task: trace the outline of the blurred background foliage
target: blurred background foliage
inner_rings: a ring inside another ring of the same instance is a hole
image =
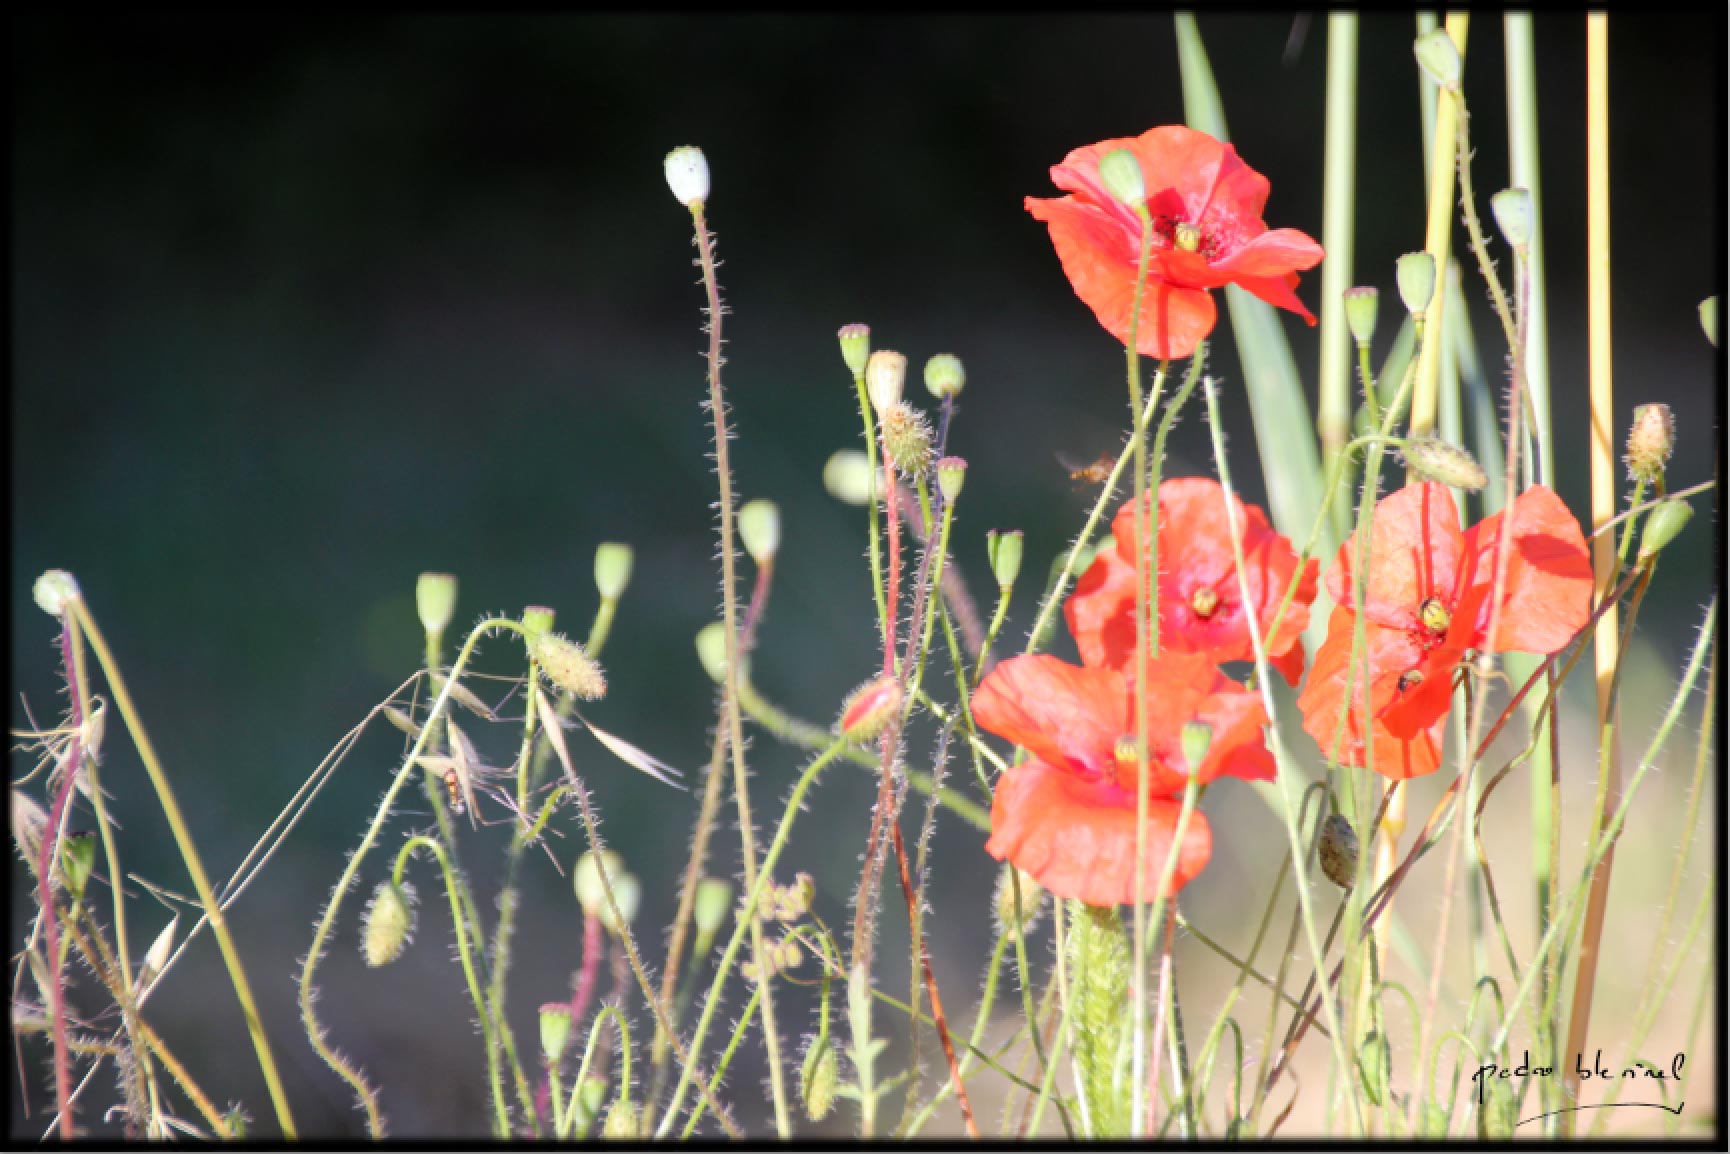
[[[1183,120],[1172,21],[1160,15],[1056,18],[350,17],[27,20],[12,37],[11,679],[41,720],[57,706],[50,623],[30,604],[29,581],[47,566],[72,569],[112,640],[215,875],[224,877],[334,742],[417,665],[414,575],[432,567],[461,576],[459,619],[544,602],[580,637],[593,611],[592,548],[607,539],[635,545],[637,569],[605,656],[613,689],[595,719],[691,772],[706,762],[713,697],[690,640],[719,611],[698,313],[688,218],[665,190],[660,158],[674,144],[700,143],[713,165],[739,492],[781,503],[786,540],[753,671],[766,696],[823,722],[875,661],[862,512],[827,497],[822,462],[859,435],[855,397],[832,335],[843,322],[868,321],[878,347],[962,356],[970,379],[950,445],[973,465],[956,526],[956,561],[986,600],[985,530],[1026,529],[1029,559],[1004,637],[1017,646],[1031,622],[1039,578],[1086,511],[1053,453],[1088,459],[1121,443],[1122,354],[1073,295],[1023,195],[1054,195],[1046,170],[1077,145]],[[1720,434],[1714,353],[1699,334],[1694,305],[1717,290],[1722,246],[1722,15],[1628,12],[1611,18],[1616,390],[1619,423],[1639,402],[1666,401],[1677,411],[1676,485],[1712,477]],[[484,1127],[482,1064],[440,900],[426,900],[418,947],[388,972],[363,971],[350,915],[325,973],[323,1013],[340,1045],[380,1079],[395,1133],[476,1132]],[[356,1133],[360,1119],[297,1029],[291,980],[318,905],[393,768],[400,734],[367,737],[233,917],[304,1134]],[[1273,185],[1268,222],[1320,234],[1325,20],[1206,14],[1200,19],[1238,149]],[[1559,489],[1577,513],[1586,510],[1583,20],[1543,15],[1537,36]],[[1424,186],[1410,16],[1363,19],[1356,281],[1384,289],[1378,364],[1394,331],[1393,258],[1423,244]],[[670,916],[694,802],[634,774],[576,738],[614,844],[645,879],[644,941]],[[269,1112],[208,937],[154,1000],[152,1019],[217,1097]],[[950,821],[935,849],[933,944],[951,1016],[966,1018],[989,941],[987,902],[995,871],[975,832]],[[1648,606],[1627,708],[1632,733],[1648,733],[1713,580],[1713,515],[1675,545]],[[567,882],[536,857],[511,981],[520,1036],[532,1047],[534,1006],[567,993],[581,930]],[[1272,817],[1246,792],[1217,791],[1215,864],[1184,898],[1191,915],[1233,938],[1241,891],[1259,892],[1275,866]],[[836,772],[798,833],[789,866],[813,869],[833,924],[849,897],[872,791],[869,777]],[[1474,20],[1466,69],[1479,190],[1507,183],[1501,26]],[[188,888],[118,732],[108,747],[128,870]],[[1263,501],[1229,340],[1215,354],[1244,495]],[[760,813],[785,791],[802,757],[759,735],[753,757]],[[8,1063],[13,1134],[40,1132],[43,1081]],[[1175,434],[1167,476],[1211,472],[1199,408]],[[1314,408],[1317,333],[1284,315]],[[496,854],[464,850],[490,917]],[[747,1125],[766,1109],[742,1064],[732,1094]],[[501,641],[479,663],[487,673],[520,674],[517,652]],[[1496,333],[1475,272],[1467,272],[1480,338]],[[26,909],[14,860],[11,931],[17,942]],[[1593,766],[1573,759],[1563,789],[1584,792]],[[1319,312],[1313,273],[1299,293]],[[132,932],[147,942],[167,912]]]

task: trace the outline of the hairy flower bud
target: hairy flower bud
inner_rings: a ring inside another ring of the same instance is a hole
[[[594,561],[594,577],[599,596],[606,601],[615,601],[620,598],[628,586],[632,576],[635,553],[629,544],[608,542],[597,546]]]
[[[951,504],[957,500],[963,490],[967,467],[966,461],[960,457],[948,456],[937,460],[936,469],[939,489],[946,504]]]
[[[699,943],[712,943],[713,939],[725,922],[733,903],[733,885],[724,879],[707,877],[699,881],[695,892],[693,906],[693,918]],[[706,949],[699,949],[698,953],[707,953]]]
[[[1490,204],[1492,212],[1507,243],[1516,250],[1524,249],[1529,245],[1532,234],[1532,199],[1529,191],[1525,188],[1515,187],[1502,190],[1491,197]]]
[[[642,887],[636,876],[628,873],[616,876],[609,872],[608,877],[614,903],[607,902],[603,891],[597,914],[606,929],[616,935],[622,936],[624,930],[634,922],[641,905]],[[617,904],[618,917],[614,918],[613,903]]]
[[[418,577],[416,587],[416,604],[419,618],[427,635],[434,637],[441,637],[453,618],[457,598],[458,580],[454,575],[435,572],[424,572]]]
[[[1446,29],[1438,28],[1416,39],[1414,43],[1414,54],[1420,67],[1433,82],[1446,89],[1458,89],[1461,80],[1462,64],[1458,49]]]
[[[855,323],[844,326],[838,331],[838,337],[844,362],[856,378],[865,374],[870,354],[870,327],[864,324]]]
[[[80,596],[79,586],[72,574],[64,570],[52,569],[44,572],[36,581],[33,588],[34,599],[39,607],[51,616],[59,617],[66,613],[66,603]]]
[[[883,675],[864,683],[851,693],[844,704],[839,725],[842,735],[855,742],[867,742],[879,736],[899,710],[901,702],[901,689],[896,679],[888,675]]]
[[[907,358],[901,353],[889,350],[879,350],[871,353],[866,368],[867,393],[873,408],[880,418],[902,399],[907,365]]]
[[[1434,436],[1420,436],[1408,440],[1400,452],[1405,464],[1422,479],[1436,482],[1470,492],[1478,492],[1487,484],[1488,476],[1467,450]]]
[[[544,1062],[549,1070],[555,1067],[563,1055],[568,1045],[573,1026],[569,1003],[548,1003],[540,1007],[539,1014],[540,1035]]]
[[[700,661],[705,671],[717,685],[726,680],[726,637],[724,623],[714,622],[706,626],[696,635],[695,646]]]
[[[1346,319],[1356,344],[1367,345],[1372,339],[1377,325],[1379,298],[1379,290],[1369,286],[1358,286],[1345,291],[1343,295]]]
[[[838,1063],[833,1046],[825,1034],[814,1039],[808,1049],[801,1067],[799,1093],[809,1119],[817,1122],[826,1117],[833,1108],[838,1084]]]
[[[667,182],[676,199],[688,207],[695,207],[708,199],[711,186],[709,166],[702,150],[695,146],[681,146],[666,154],[664,165]]]
[[[550,683],[579,699],[590,700],[604,696],[607,688],[604,674],[600,666],[586,654],[580,644],[550,630],[533,634],[526,640],[529,654]]]
[[[1436,278],[1436,267],[1434,258],[1429,252],[1413,252],[1402,255],[1396,263],[1396,278],[1403,303],[1412,317],[1422,317],[1429,305],[1434,293]]]
[[[841,449],[831,455],[824,467],[823,478],[825,489],[838,500],[851,505],[864,506],[870,502],[879,486],[872,483],[872,470],[866,453],[856,449]]]
[[[1013,586],[1020,569],[1023,555],[1023,534],[1021,530],[1003,531],[992,530],[987,535],[988,558],[995,577],[1001,589],[1007,589]]]
[[[739,509],[738,520],[739,533],[746,551],[756,565],[760,567],[772,563],[781,542],[781,526],[778,506],[771,500],[758,498],[746,503]]]
[[[1660,402],[1638,406],[1634,412],[1626,444],[1625,461],[1631,479],[1653,485],[1663,476],[1673,449],[1675,437],[1673,416],[1668,406]]]
[[[1099,161],[1099,174],[1101,183],[1109,194],[1124,204],[1133,207],[1146,203],[1147,195],[1144,175],[1139,161],[1134,152],[1126,148],[1119,148],[1105,154]]]
[[[368,967],[378,968],[395,961],[401,954],[411,938],[415,926],[414,889],[408,882],[399,884],[387,880],[379,883],[365,912],[363,923],[363,955]]]
[[[587,914],[599,916],[607,904],[601,876],[603,866],[608,882],[616,886],[619,879],[625,875],[623,858],[615,851],[607,849],[598,857],[592,850],[584,853],[578,860],[573,870],[573,884],[575,895],[583,911]]]
[[[1672,499],[1657,505],[1648,516],[1642,534],[1638,556],[1641,561],[1652,558],[1676,538],[1692,517],[1694,511],[1686,501]]]
[[[923,414],[903,400],[890,406],[881,416],[884,446],[896,469],[908,477],[922,477],[931,467],[933,433]]]
[[[637,1111],[627,1094],[621,1093],[609,1111],[602,1128],[602,1139],[611,1141],[630,1140],[638,1137]]]
[[[965,383],[965,372],[961,360],[953,354],[942,353],[932,356],[927,362],[924,369],[924,382],[929,392],[939,400],[957,395],[963,390]]]
[[[1324,819],[1320,833],[1318,856],[1324,874],[1337,885],[1344,889],[1351,889],[1355,883],[1359,854],[1359,841],[1351,824],[1340,814],[1334,813]]]
[[[1034,877],[1006,861],[999,872],[994,894],[993,907],[994,922],[1000,935],[1018,929],[1023,937],[1033,929],[1043,909],[1046,892]],[[1020,899],[1017,905],[1017,887]]]

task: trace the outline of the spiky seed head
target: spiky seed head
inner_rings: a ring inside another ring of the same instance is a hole
[[[1343,889],[1351,889],[1355,883],[1359,854],[1359,842],[1355,830],[1342,815],[1335,813],[1325,818],[1320,833],[1318,856],[1324,875]]]
[[[1436,482],[1470,492],[1477,492],[1487,484],[1488,478],[1484,470],[1467,450],[1435,436],[1421,436],[1408,439],[1401,452],[1405,464],[1422,479]]]
[[[865,374],[870,354],[870,326],[860,323],[844,325],[837,334],[844,361],[856,379]]]
[[[1360,345],[1367,345],[1372,339],[1376,328],[1379,308],[1379,291],[1372,286],[1358,286],[1347,290],[1343,294],[1345,314],[1349,328],[1356,343]]]
[[[1024,936],[1031,931],[1043,910],[1046,892],[1034,877],[1007,861],[1000,869],[994,893],[993,910],[995,924],[1000,934],[1019,928],[1020,934]],[[1017,885],[1019,885],[1020,903],[1016,902]]]
[[[872,484],[872,470],[866,453],[856,449],[842,449],[833,453],[825,464],[823,478],[825,488],[834,498],[850,505],[861,506],[869,504],[878,488]]]
[[[631,581],[634,562],[634,549],[628,544],[607,542],[597,546],[594,562],[594,574],[597,591],[604,601],[616,601],[621,597]]]
[[[622,856],[608,848],[598,858],[594,851],[587,851],[578,859],[573,870],[573,888],[580,906],[586,914],[599,916],[607,903],[600,874],[603,865],[608,881],[616,886],[619,879],[625,875],[625,868]]]
[[[1436,276],[1435,258],[1428,252],[1411,252],[1400,257],[1396,263],[1396,278],[1402,300],[1412,317],[1422,317],[1428,307],[1434,294]]]
[[[83,896],[94,865],[97,838],[94,833],[66,834],[60,841],[60,870],[62,886],[75,897]]]
[[[825,1034],[814,1038],[808,1048],[801,1067],[799,1092],[809,1120],[820,1121],[833,1109],[838,1083],[838,1061],[829,1037]]]
[[[1005,532],[994,530],[987,534],[988,558],[995,577],[1001,589],[1008,589],[1014,584],[1022,562],[1024,544],[1022,531],[1014,530]]]
[[[1639,405],[1634,412],[1626,444],[1625,461],[1631,479],[1653,485],[1663,476],[1674,447],[1674,420],[1669,406],[1661,403]]]
[[[724,924],[733,904],[734,889],[731,883],[721,878],[706,877],[699,881],[695,892],[693,906],[693,919],[700,939],[711,942]]]
[[[1494,195],[1490,201],[1492,212],[1507,243],[1516,250],[1523,250],[1529,245],[1532,234],[1532,205],[1530,191],[1524,188],[1515,187],[1502,190]]]
[[[1125,147],[1107,153],[1099,161],[1099,174],[1101,182],[1108,193],[1123,204],[1133,207],[1143,204],[1148,198],[1143,170],[1135,153]]]
[[[902,401],[889,407],[881,416],[885,448],[896,469],[908,477],[922,477],[931,468],[933,435],[929,424],[924,416],[909,403]]]
[[[704,153],[697,146],[682,146],[671,151],[666,155],[664,165],[666,180],[675,198],[688,207],[696,208],[708,199],[711,187],[710,170]]]
[[[880,736],[900,708],[902,697],[900,685],[894,677],[886,674],[866,682],[853,691],[844,703],[839,724],[842,735],[853,742],[868,742]]]
[[[556,632],[549,630],[529,636],[527,644],[530,655],[551,684],[581,700],[593,700],[604,696],[608,687],[600,665],[588,656],[581,645]]]
[[[427,635],[431,637],[441,637],[453,618],[457,600],[458,580],[453,574],[428,571],[419,575],[416,585],[416,605],[419,618]]]
[[[613,898],[617,905],[619,919],[615,919],[612,905],[606,902],[604,894],[598,913],[604,927],[613,934],[622,936],[624,930],[634,922],[640,908],[642,893],[641,882],[633,875],[628,873],[615,877],[609,873]]]
[[[531,636],[545,633],[553,628],[556,617],[556,611],[550,607],[540,606],[528,606],[522,611],[521,622],[525,631]]]
[[[58,568],[44,571],[34,584],[33,593],[37,605],[45,612],[57,618],[63,616],[68,602],[81,596],[78,583],[70,572]]]
[[[779,510],[775,502],[759,498],[746,503],[739,509],[738,522],[739,531],[745,550],[755,564],[761,567],[772,562],[781,543],[781,526]]]
[[[695,648],[704,669],[716,684],[724,683],[726,676],[726,640],[725,627],[722,622],[713,622],[706,626],[695,636]]]
[[[1414,43],[1414,54],[1420,67],[1433,82],[1445,89],[1457,89],[1461,83],[1462,63],[1458,49],[1446,29],[1438,28],[1416,39]]]
[[[939,488],[946,504],[951,504],[957,500],[963,490],[967,467],[966,461],[959,457],[947,456],[937,460],[936,467]]]
[[[602,1128],[602,1139],[610,1141],[632,1140],[638,1136],[637,1112],[630,1098],[622,1093],[615,1101],[608,1113]]]
[[[1642,535],[1638,555],[1641,560],[1651,559],[1677,537],[1692,517],[1694,511],[1686,501],[1673,499],[1656,506],[1648,516]]]
[[[34,867],[39,860],[42,837],[47,825],[47,814],[35,800],[21,790],[14,788],[10,791],[10,806],[11,828],[14,839],[25,860]]]
[[[364,959],[369,967],[377,968],[395,962],[409,942],[415,926],[414,889],[408,882],[398,884],[388,879],[379,883],[365,912],[362,939]]]
[[[964,388],[966,379],[964,367],[960,359],[953,354],[941,353],[929,358],[924,369],[924,382],[929,392],[940,400],[958,395]]]
[[[875,411],[881,418],[893,406],[900,402],[902,398],[908,359],[902,354],[891,350],[878,350],[870,354],[865,372],[868,396]]]
[[[573,1027],[569,1003],[549,1003],[541,1006],[539,1012],[540,1035],[545,1065],[550,1069],[555,1067],[567,1048]]]
[[[1698,307],[1699,317],[1703,331],[1715,349],[1719,346],[1719,297],[1715,295],[1702,301]]]

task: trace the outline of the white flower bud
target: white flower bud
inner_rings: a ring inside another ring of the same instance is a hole
[[[665,159],[665,173],[668,184],[677,200],[689,208],[707,200],[711,186],[710,173],[706,158],[700,148],[693,146],[683,146],[668,153]]]

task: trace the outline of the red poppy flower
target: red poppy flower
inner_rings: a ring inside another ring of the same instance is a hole
[[[1214,662],[1253,660],[1254,655],[1227,526],[1222,486],[1208,478],[1166,480],[1159,488],[1159,610],[1161,650],[1205,654]],[[1085,665],[1128,670],[1134,651],[1135,559],[1138,551],[1134,500],[1125,503],[1113,521],[1114,548],[1102,549],[1065,604],[1065,615]],[[1289,541],[1274,531],[1262,509],[1245,505],[1234,496],[1250,594],[1258,626],[1265,631],[1275,615],[1299,562]],[[1317,588],[1317,562],[1309,560],[1268,652],[1270,660],[1294,686],[1303,672],[1304,656],[1301,640]]]
[[[1136,723],[1132,683],[1118,671],[1073,666],[1047,654],[1012,658],[995,667],[971,700],[974,718],[983,728],[1026,748],[1033,758],[1001,775],[992,804],[992,834],[985,849],[999,860],[1009,859],[1056,895],[1104,906],[1134,901],[1137,762],[1134,753]],[[1143,867],[1145,896],[1154,896],[1175,834],[1188,775],[1181,745],[1183,725],[1197,719],[1213,726],[1212,742],[1197,775],[1203,783],[1225,776],[1269,780],[1275,767],[1261,734],[1267,719],[1258,697],[1223,675],[1202,655],[1172,653],[1151,664],[1147,702],[1149,721],[1149,813]],[[1211,854],[1211,833],[1203,814],[1192,813],[1174,875],[1173,892],[1200,872]]]
[[[1552,491],[1536,485],[1514,500],[1501,607],[1494,638],[1489,632],[1501,514],[1495,514],[1462,533],[1449,489],[1429,482],[1410,485],[1379,502],[1375,510],[1364,604],[1371,668],[1369,706],[1375,729],[1376,769],[1395,778],[1434,771],[1434,751],[1394,749],[1384,768],[1382,746],[1424,741],[1447,713],[1455,669],[1475,651],[1553,653],[1567,644],[1589,620],[1592,582],[1590,556],[1577,521]],[[1337,606],[1300,703],[1307,729],[1325,749],[1330,749],[1348,668],[1353,620],[1352,563],[1356,544],[1348,540],[1327,577],[1329,592]],[[1360,702],[1354,701],[1347,734],[1357,743],[1346,763],[1362,765]]]
[[[1317,322],[1296,296],[1297,271],[1312,268],[1323,258],[1323,249],[1307,235],[1292,229],[1269,230],[1260,218],[1271,187],[1266,179],[1243,163],[1232,146],[1194,129],[1176,125],[1155,127],[1137,138],[1119,138],[1076,149],[1050,170],[1053,183],[1070,195],[1052,199],[1026,198],[1027,211],[1048,225],[1056,251],[1077,294],[1112,335],[1127,342],[1142,234],[1137,214],[1105,190],[1099,175],[1099,159],[1117,149],[1130,149],[1140,162],[1155,233],[1137,338],[1140,353],[1164,359],[1188,356],[1214,326],[1217,311],[1208,291],[1232,282],[1271,304]]]

